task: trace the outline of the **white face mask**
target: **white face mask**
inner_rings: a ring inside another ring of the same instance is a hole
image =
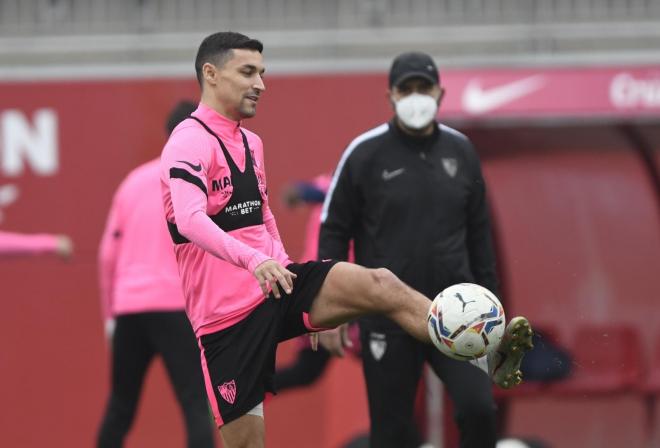
[[[421,129],[428,125],[435,119],[438,107],[436,99],[429,95],[425,95],[416,93],[412,93],[396,102],[395,107],[398,118],[408,127],[414,129]]]

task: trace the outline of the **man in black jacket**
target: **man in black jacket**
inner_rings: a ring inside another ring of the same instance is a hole
[[[349,241],[353,239],[356,263],[368,267],[386,267],[406,283],[431,298],[450,285],[463,282],[479,283],[497,294],[495,259],[491,238],[484,182],[477,154],[467,137],[451,128],[436,122],[435,117],[444,93],[434,61],[425,53],[403,53],[394,60],[389,76],[389,94],[396,114],[392,120],[360,135],[346,149],[338,165],[324,204],[319,246],[319,259],[346,259]],[[418,342],[406,334],[392,321],[379,315],[360,319],[364,374],[367,386],[371,424],[371,446],[376,448],[391,447],[401,448],[418,447],[422,442],[413,422],[414,399],[424,362],[428,362],[445,385],[456,409],[455,418],[461,434],[461,448],[494,447],[496,443],[495,409],[488,369],[448,358],[433,348]],[[516,378],[498,384],[509,387],[521,381]]]

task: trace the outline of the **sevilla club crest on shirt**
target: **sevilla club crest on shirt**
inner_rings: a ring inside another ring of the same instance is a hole
[[[224,383],[218,387],[218,389],[220,394],[224,400],[231,404],[233,404],[235,400],[236,396],[236,385],[234,380]]]
[[[374,359],[378,362],[384,356],[387,346],[387,342],[384,334],[376,333],[371,333],[370,338],[369,345],[371,353]]]
[[[457,174],[458,166],[457,159],[453,158],[442,158],[442,161],[443,167],[448,175],[453,178]]]

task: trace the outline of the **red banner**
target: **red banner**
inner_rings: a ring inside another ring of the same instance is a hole
[[[660,114],[660,66],[648,67],[560,69],[503,69],[447,71],[441,74],[443,83],[447,89],[447,97],[440,112],[447,117],[567,117],[577,116],[600,117],[628,117]]]

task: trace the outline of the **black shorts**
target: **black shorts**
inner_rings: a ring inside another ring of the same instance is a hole
[[[294,280],[292,293],[288,295],[282,292],[281,299],[276,299],[272,294],[243,320],[229,327],[214,333],[201,336],[199,340],[207,392],[217,425],[221,426],[244,415],[264,400],[266,392],[274,392],[273,380],[277,343],[310,332],[324,330],[310,326],[308,314],[317,295],[335,261],[312,262],[302,264],[292,263],[286,268],[298,276]]]

